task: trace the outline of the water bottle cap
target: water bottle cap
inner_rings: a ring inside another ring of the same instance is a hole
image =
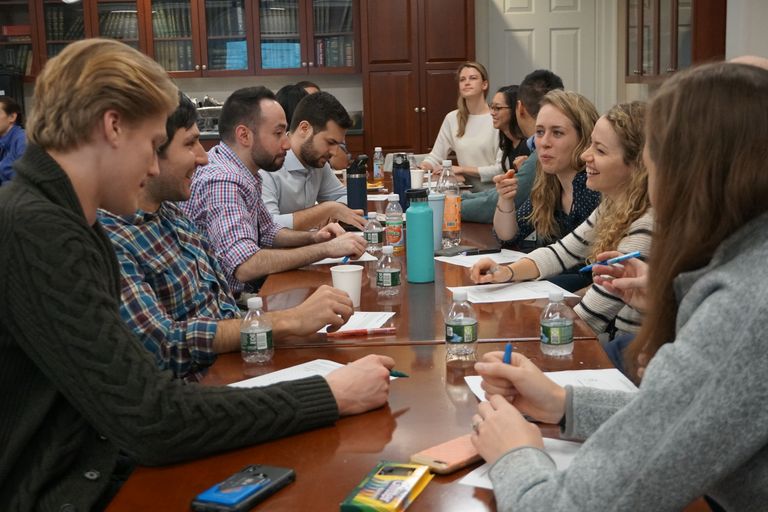
[[[552,302],[559,302],[563,301],[564,297],[563,292],[561,291],[553,291],[549,293],[549,301]]]
[[[382,147],[376,146],[375,148],[375,152],[380,152],[382,151]]]
[[[452,167],[452,161],[450,160],[443,160],[442,162],[442,166],[445,167]]]
[[[428,191],[423,188],[421,189],[410,189],[406,190],[406,197],[410,200],[422,198],[420,199],[426,199],[428,196]]]
[[[383,254],[393,254],[393,246],[389,246],[389,245],[387,246],[383,246],[382,250]]]
[[[456,302],[463,302],[467,300],[468,295],[466,290],[457,290],[453,292],[453,301]]]
[[[261,309],[263,304],[262,302],[262,298],[260,297],[250,297],[247,301],[247,306],[249,310],[256,309]]]
[[[369,220],[373,220],[377,219],[377,213],[375,212],[369,212],[367,215],[367,217]]]
[[[388,195],[388,199],[390,202],[393,201],[399,201],[399,194],[395,193],[392,193]]]

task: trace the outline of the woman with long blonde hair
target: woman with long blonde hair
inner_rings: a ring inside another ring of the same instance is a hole
[[[496,161],[499,144],[498,130],[494,128],[489,107],[486,101],[489,86],[487,69],[479,62],[464,62],[458,67],[456,76],[459,88],[459,97],[457,101],[457,110],[451,111],[446,115],[430,154],[425,157],[421,167],[439,174],[443,160],[447,159],[451,151],[455,153],[458,164],[451,168],[459,179],[472,186],[474,192],[494,187],[492,178],[501,172],[501,167]]]
[[[584,259],[591,260],[599,253],[611,249],[626,253],[639,251],[645,258],[650,250],[650,240],[653,221],[648,194],[648,174],[641,157],[644,140],[645,103],[637,102],[616,105],[595,123],[589,146],[579,155],[586,165],[586,186],[602,194],[603,199],[599,207],[592,212],[587,219],[570,234],[550,245],[536,249],[526,257],[508,266],[498,266],[490,259],[482,259],[472,268],[472,278],[477,282],[501,282],[543,279],[559,274],[580,265]],[[574,311],[597,333],[635,333],[639,330],[641,317],[640,313],[598,284],[592,284]],[[547,150],[541,147],[539,159],[546,161]]]

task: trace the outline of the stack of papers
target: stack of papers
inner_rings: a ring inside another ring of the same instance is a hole
[[[442,262],[470,268],[478,261],[483,258],[490,258],[499,264],[505,264],[514,262],[526,256],[525,253],[505,249],[501,249],[500,252],[496,253],[474,255],[464,256],[460,255],[454,256],[437,256],[435,259]]]
[[[342,332],[350,330],[367,329],[374,329],[382,327],[389,319],[395,315],[395,312],[354,312],[346,324],[337,330],[337,332]],[[320,333],[327,333],[327,325],[317,332]]]
[[[467,290],[468,300],[473,303],[487,303],[504,302],[516,300],[526,300],[548,298],[550,292],[557,291],[562,292],[565,297],[577,297],[577,295],[567,291],[548,281],[525,281],[527,282],[513,283],[489,284],[459,287],[448,287],[453,293],[457,290]]]
[[[374,261],[378,261],[376,257],[366,252],[358,259],[350,259],[347,263],[363,262]],[[340,264],[344,258],[340,257],[338,258],[326,258],[313,263],[311,264],[313,265],[336,264]]]

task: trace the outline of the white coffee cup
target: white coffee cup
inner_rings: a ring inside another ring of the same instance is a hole
[[[410,169],[411,183],[411,189],[418,189],[423,188],[424,174],[425,170],[416,168],[414,169]]]
[[[346,292],[350,297],[353,303],[353,307],[357,308],[360,307],[360,300],[362,281],[362,272],[364,267],[359,265],[338,265],[331,268],[332,279],[333,287]]]

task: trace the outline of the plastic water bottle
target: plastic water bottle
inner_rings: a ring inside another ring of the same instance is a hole
[[[472,306],[467,300],[467,292],[463,290],[453,292],[453,302],[445,321],[446,341],[446,362],[457,361],[476,361],[476,356],[478,333],[478,321]]]
[[[376,273],[376,284],[379,296],[393,296],[399,294],[401,279],[401,265],[393,256],[393,246],[385,245],[382,249],[382,256],[378,262]]]
[[[259,297],[252,297],[247,300],[248,312],[242,321],[240,330],[241,350],[242,359],[247,363],[264,364],[268,363],[273,359],[274,351],[272,336],[272,326],[270,321],[262,310],[262,299]]]
[[[403,254],[405,247],[403,233],[403,211],[399,202],[399,195],[394,193],[388,195],[388,204],[385,211],[386,219],[386,244],[393,246],[394,254],[398,255]]]
[[[540,346],[543,354],[553,356],[567,356],[573,353],[573,324],[575,312],[563,301],[563,292],[551,292],[549,295],[549,303],[546,307],[541,317]]]
[[[449,160],[443,160],[442,165],[442,171],[438,183],[438,192],[445,194],[445,198],[443,220],[443,248],[448,248],[458,246],[461,241],[461,197],[458,181],[452,170],[452,162]]]
[[[369,175],[369,179],[368,184],[370,188],[378,188],[383,186],[384,155],[381,147],[375,147],[374,152],[372,169]]]
[[[410,206],[406,212],[408,221],[406,236],[407,280],[411,283],[429,283],[435,281],[435,269],[433,243],[433,213],[428,201],[428,191],[424,189],[411,189],[406,192],[409,198]]]
[[[374,212],[368,212],[368,221],[364,228],[364,237],[368,244],[367,249],[368,253],[375,254],[381,250],[384,243],[385,233],[384,229],[377,219],[377,214]]]

